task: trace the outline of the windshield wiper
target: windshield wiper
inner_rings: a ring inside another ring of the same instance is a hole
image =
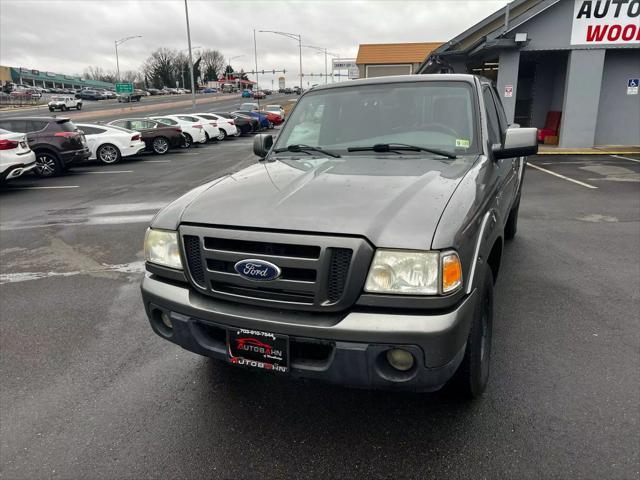
[[[385,144],[376,144],[372,146],[352,147],[347,148],[348,152],[368,151],[381,152],[408,151],[422,151],[442,156],[451,159],[456,159],[457,157],[454,153],[443,150],[431,148],[423,147],[400,143],[387,143]]]
[[[311,146],[304,144],[293,144],[288,146],[284,148],[275,149],[273,153],[280,153],[285,151],[299,153],[299,152],[306,153],[310,155],[312,154],[309,152],[317,152],[335,158],[340,158],[341,156],[337,154],[330,152],[319,147]]]

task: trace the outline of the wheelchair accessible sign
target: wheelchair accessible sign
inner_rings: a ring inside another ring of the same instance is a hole
[[[634,79],[628,79],[627,91],[627,95],[638,95],[639,86],[640,82],[640,79],[636,78]]]

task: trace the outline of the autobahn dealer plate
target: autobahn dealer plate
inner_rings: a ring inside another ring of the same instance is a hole
[[[288,336],[254,330],[240,329],[229,329],[227,332],[227,345],[229,360],[232,364],[240,365],[283,373],[288,372],[289,340]]]

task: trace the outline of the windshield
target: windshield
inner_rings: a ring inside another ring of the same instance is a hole
[[[284,149],[291,145],[303,144],[328,149],[345,151],[348,147],[371,146],[378,144],[404,144],[453,152],[461,154],[478,152],[473,94],[471,86],[463,82],[444,82],[430,81],[361,85],[310,92],[299,100],[288,121],[278,138],[275,149]]]

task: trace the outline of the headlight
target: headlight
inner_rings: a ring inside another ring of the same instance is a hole
[[[145,255],[146,261],[156,264],[176,269],[182,269],[180,254],[178,245],[177,232],[161,230],[156,230],[149,228],[146,233],[144,245]]]
[[[375,254],[366,280],[365,291],[372,293],[384,293],[414,295],[435,295],[440,293],[449,294],[462,286],[462,270],[458,255],[454,252],[447,252],[443,253],[427,251],[392,250],[378,249]]]

